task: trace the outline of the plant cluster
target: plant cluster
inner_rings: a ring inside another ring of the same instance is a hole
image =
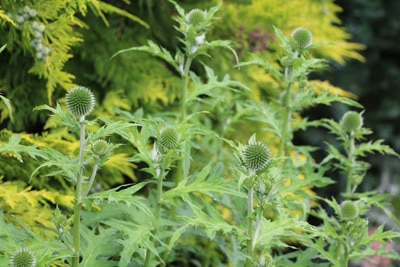
[[[81,86],[73,86],[66,95],[64,104],[37,106],[35,112],[51,112],[53,132],[60,128],[63,138],[78,139],[75,149],[68,151],[54,147],[38,146],[22,143],[19,135],[11,135],[0,147],[0,153],[22,161],[25,155],[41,162],[30,174],[30,179],[55,178],[74,194],[69,204],[55,207],[50,224],[42,231],[33,231],[23,221],[11,222],[6,220],[2,204],[0,215],[0,265],[23,266],[196,266],[348,266],[353,261],[372,261],[371,256],[380,256],[395,260],[400,258],[394,250],[387,250],[385,245],[400,237],[400,233],[381,225],[372,234],[366,213],[373,206],[379,207],[395,224],[400,225],[387,206],[386,196],[358,190],[370,165],[362,159],[368,154],[381,153],[398,157],[397,153],[381,141],[366,141],[366,136],[372,132],[363,126],[363,112],[348,111],[339,122],[328,118],[312,121],[300,116],[302,111],[320,104],[343,103],[353,108],[362,108],[359,103],[328,88],[320,91],[320,84],[309,81],[309,74],[325,67],[325,60],[312,56],[311,51],[327,44],[315,42],[311,31],[304,27],[296,27],[289,35],[274,27],[274,34],[282,47],[282,53],[276,62],[253,54],[250,61],[240,62],[231,42],[224,40],[210,40],[210,29],[222,4],[206,10],[196,8],[187,12],[173,0],[171,4],[177,12],[175,19],[179,45],[174,53],[150,40],[147,45],[133,47],[116,52],[111,60],[132,53],[147,53],[161,60],[174,70],[180,81],[177,94],[179,105],[163,112],[145,113],[142,108],[134,112],[116,109],[113,118],[96,115],[94,90]],[[227,75],[220,77],[204,60],[218,48],[233,54],[238,69],[259,68],[268,73],[282,87],[279,96],[268,101],[255,101],[247,96],[251,88]],[[327,143],[327,156],[320,162],[316,162],[311,153],[319,148],[296,145],[293,140],[296,132],[312,127],[326,128],[340,143],[340,147]],[[108,189],[96,188],[100,173],[121,151],[125,154],[116,164],[138,168],[137,181]],[[328,175],[332,169],[341,171],[348,181],[340,199],[327,199],[316,195],[315,190],[335,183]],[[236,136],[238,131],[247,132],[245,145]],[[195,64],[200,64],[204,78],[194,71]],[[0,95],[10,113],[11,105],[8,99]],[[383,245],[377,249],[371,242],[379,242]],[[5,203],[12,206],[13,200],[5,199]],[[49,194],[48,200],[58,204]]]

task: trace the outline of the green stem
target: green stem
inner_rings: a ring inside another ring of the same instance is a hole
[[[354,153],[355,149],[355,142],[354,138],[353,133],[350,133],[349,138],[349,142],[348,159],[351,163],[351,164],[348,168],[347,172],[346,173],[346,192],[345,190],[346,196],[350,196],[350,195],[352,192],[351,186],[354,178],[353,177],[353,168],[355,161]]]
[[[247,250],[246,267],[251,267],[252,265],[254,253],[254,249],[253,240],[254,239],[253,234],[253,216],[254,210],[253,206],[254,198],[254,191],[253,184],[252,186],[253,181],[250,181],[251,185],[248,188],[248,192],[247,221],[248,219],[247,226],[247,233],[248,237],[247,244]],[[253,176],[252,174],[249,175]]]
[[[72,263],[72,267],[78,267],[79,263],[80,253],[80,221],[82,189],[83,179],[83,170],[84,168],[83,163],[84,159],[85,139],[85,133],[84,116],[80,120],[80,146],[78,162],[79,168],[79,172],[77,178],[75,194],[74,208],[73,231],[73,241],[74,255]]]
[[[193,59],[191,56],[188,56],[184,64],[181,83],[181,88],[180,111],[180,121],[183,122],[186,120],[187,112],[187,99],[188,93],[189,73],[190,69]],[[183,169],[185,159],[183,156],[182,159],[178,161],[174,179],[175,186],[179,184],[184,178],[184,167]],[[186,157],[190,157],[190,152],[187,148],[184,140],[181,145],[181,153]],[[172,221],[176,215],[176,206],[171,206],[169,216]],[[163,255],[163,262],[166,262],[169,254],[168,250],[166,250]]]
[[[93,184],[95,177],[96,176],[99,164],[99,158],[96,158],[95,163],[93,167],[93,169],[88,185],[83,195],[82,194],[82,198],[84,198],[88,195],[91,188]]]
[[[285,153],[286,148],[287,138],[290,121],[291,115],[291,86],[290,82],[287,86],[286,90],[285,101],[285,105],[283,123],[282,129],[281,138],[278,150],[278,157],[282,157],[286,152]]]
[[[190,56],[188,56],[185,62],[185,63],[182,76],[181,87],[181,100],[180,98],[181,104],[180,110],[181,116],[181,121],[183,122],[186,118],[187,110],[186,108],[188,91],[189,73],[191,65],[193,58]]]
[[[159,171],[157,179],[157,190],[156,201],[156,205],[154,213],[155,221],[155,225],[153,230],[153,234],[154,236],[157,232],[158,223],[160,216],[162,203],[163,187],[163,181],[165,165],[165,157],[163,157],[162,164],[158,168]],[[146,255],[144,267],[149,267],[150,265],[151,258],[152,254],[151,250],[148,248],[146,251]],[[153,240],[153,238],[150,239]]]
[[[334,266],[337,267],[347,267],[348,265],[349,260],[348,257],[348,253],[346,241],[346,237],[342,238],[344,239],[338,239],[338,244],[336,250],[336,258],[339,259],[339,266]],[[345,227],[342,222],[341,227],[341,236],[343,236],[346,231]]]
[[[286,85],[286,92],[284,102],[284,113],[282,130],[281,135],[281,141],[279,145],[278,152],[278,157],[282,157],[286,153],[287,137],[289,132],[290,126],[291,121],[290,121],[292,113],[291,94],[292,79],[293,67],[291,66],[289,67],[285,67],[284,74],[284,81]],[[296,59],[298,56],[299,52],[295,51],[292,58]]]

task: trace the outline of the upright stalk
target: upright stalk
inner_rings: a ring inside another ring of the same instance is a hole
[[[284,76],[285,81],[286,85],[285,93],[284,106],[284,113],[282,130],[281,137],[281,141],[279,145],[278,152],[278,157],[279,157],[283,156],[286,152],[287,136],[290,128],[289,126],[291,122],[290,123],[292,108],[291,98],[292,90],[291,92],[292,81],[292,77],[293,67],[291,66],[289,67],[285,67]],[[298,51],[295,51],[293,56],[295,60],[298,56]]]
[[[281,139],[278,150],[278,157],[282,157],[285,153],[287,140],[288,131],[290,122],[291,114],[291,95],[290,97],[291,91],[291,85],[290,82],[287,86],[286,90],[285,101],[285,106],[283,122],[281,137]]]
[[[161,163],[162,164],[158,168],[157,186],[156,203],[155,212],[154,210],[155,224],[153,234],[156,234],[158,225],[158,221],[159,221],[162,203],[163,186],[164,170],[165,162],[164,164],[165,158],[164,156]],[[152,253],[150,249],[146,249],[146,255],[144,267],[149,267],[151,259]]]
[[[180,116],[180,121],[183,122],[186,120],[187,112],[186,108],[188,91],[189,73],[190,69],[193,58],[190,56],[188,56],[184,64],[181,83]],[[182,157],[177,164],[176,172],[174,178],[174,182],[177,186],[184,178],[183,167],[185,158]],[[190,157],[189,152],[186,147],[186,143],[184,140],[181,145],[181,153],[187,157]],[[176,206],[171,206],[169,216],[172,221],[175,217],[176,213]],[[167,262],[169,254],[167,250],[163,253],[163,262]],[[166,266],[163,263],[162,266]]]
[[[253,231],[253,220],[254,206],[253,208],[254,196],[253,177],[255,173],[254,171],[250,171],[250,180],[248,188],[248,193],[247,214],[247,233],[248,237],[247,244],[247,250],[246,267],[251,267],[253,262],[254,255],[254,251],[253,238],[254,240]]]
[[[74,255],[72,265],[72,267],[78,267],[79,263],[80,253],[80,221],[82,193],[83,175],[83,170],[84,168],[83,163],[84,159],[85,139],[85,132],[84,117],[81,117],[79,122],[80,130],[80,146],[78,162],[79,168],[79,172],[77,177],[75,195],[74,207],[73,230],[74,228],[73,237],[73,243]]]
[[[351,163],[351,166],[349,166],[347,171],[346,174],[346,190],[345,192],[348,197],[352,192],[351,186],[354,178],[353,177],[353,170],[355,158],[354,156],[355,144],[354,136],[352,132],[349,135],[349,143],[348,158]]]
[[[181,89],[181,105],[180,109],[181,117],[181,121],[184,121],[186,118],[186,113],[187,95],[188,91],[189,73],[190,69],[193,58],[190,56],[188,56],[185,62],[185,63],[182,76]]]

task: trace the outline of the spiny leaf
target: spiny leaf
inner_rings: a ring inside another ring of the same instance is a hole
[[[400,157],[390,146],[386,145],[383,144],[384,140],[378,140],[374,141],[371,141],[357,145],[356,148],[355,155],[364,157],[367,153],[371,154],[377,152],[383,154],[389,155],[393,155],[397,157]]]
[[[81,251],[83,255],[82,262],[78,265],[88,267],[94,266],[105,267],[109,267],[116,266],[116,262],[115,262],[107,258],[115,255],[120,250],[120,246],[118,244],[115,240],[119,235],[117,229],[111,228],[105,229],[100,227],[94,230],[91,230],[85,227],[81,226],[80,234],[83,239],[82,249]]]
[[[140,51],[147,52],[166,61],[167,62],[179,73],[181,73],[181,71],[178,65],[174,59],[171,55],[169,51],[164,48],[159,46],[152,41],[148,40],[148,46],[133,47],[126,49],[120,50],[114,54],[111,58],[112,59],[118,55],[122,53],[124,53],[134,51]]]
[[[22,145],[20,143],[21,139],[19,135],[14,134],[9,138],[8,143],[2,144],[0,147],[0,154],[3,153],[8,153],[14,156],[21,162],[23,162],[21,154],[25,153],[29,155],[31,157],[35,159],[38,157],[44,158],[46,157],[44,153],[38,149],[37,149],[35,145],[28,146]]]
[[[141,182],[141,183],[131,186],[125,189],[120,189],[128,185],[123,185],[109,190],[98,193],[95,193],[88,196],[87,199],[94,201],[107,201],[108,203],[115,202],[120,202],[124,203],[129,206],[132,205],[136,206],[137,208],[147,216],[152,223],[156,220],[155,219],[151,211],[148,206],[144,202],[142,197],[133,195],[140,190],[150,182]]]
[[[53,113],[54,114],[50,116],[54,116],[58,118],[59,118],[59,124],[62,125],[67,126],[71,131],[75,132],[79,132],[79,124],[77,120],[68,112],[63,110],[61,106],[57,103],[56,109],[53,108],[47,105],[42,105],[38,106],[33,109],[34,111],[47,110]]]
[[[258,65],[264,68],[265,69],[278,77],[283,80],[284,78],[284,76],[275,66],[268,62],[264,60],[264,59],[253,54],[251,56],[253,60],[248,62],[244,62],[237,65],[238,67],[245,66],[253,64]]]
[[[246,197],[246,195],[223,184],[223,178],[220,178],[219,182],[216,180],[208,182],[206,178],[210,175],[210,171],[211,167],[208,165],[203,168],[195,177],[192,183],[188,184],[186,179],[179,183],[178,186],[164,193],[163,200],[169,203],[173,203],[175,198],[181,198],[185,197],[189,194],[197,192],[212,196],[212,193],[216,193],[227,194],[242,198]],[[213,178],[208,178],[211,180]]]

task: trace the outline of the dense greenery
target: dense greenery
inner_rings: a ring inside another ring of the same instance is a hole
[[[338,6],[329,1],[264,1],[231,1],[224,3],[213,1],[159,1],[118,2],[37,0],[26,3],[18,2],[2,3],[0,12],[3,34],[0,41],[6,45],[0,55],[8,63],[1,66],[1,95],[0,230],[0,265],[21,266],[19,262],[34,262],[39,266],[340,266],[372,260],[371,255],[394,260],[400,257],[385,245],[400,237],[398,232],[368,224],[368,213],[373,207],[385,214],[393,225],[400,225],[386,201],[388,196],[360,188],[370,167],[365,157],[377,153],[390,155],[398,161],[398,154],[381,140],[369,140],[372,131],[364,126],[364,112],[337,112],[336,119],[326,118],[312,120],[300,115],[318,105],[332,106],[338,102],[349,108],[363,109],[351,94],[324,81],[310,79],[311,75],[326,69],[328,60],[342,64],[349,58],[364,60],[358,51],[364,46],[348,41],[349,35],[337,25]],[[327,129],[335,141],[326,143],[327,152],[321,160],[313,156],[318,147],[300,146],[293,141],[297,132],[316,128]],[[333,169],[345,177],[346,184],[334,199],[314,193],[335,183],[331,176]],[[384,244],[377,249],[376,242]]]

